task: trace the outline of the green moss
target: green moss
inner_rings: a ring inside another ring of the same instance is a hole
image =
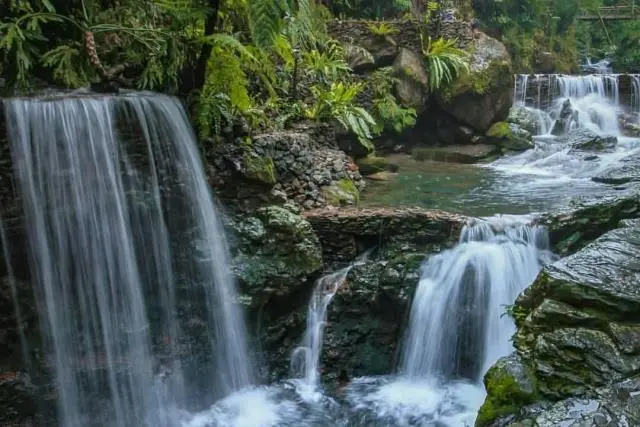
[[[360,172],[364,175],[368,175],[387,170],[389,164],[386,158],[380,157],[374,155],[370,155],[366,157],[356,160],[356,164],[359,166]]]
[[[245,175],[250,179],[271,185],[275,184],[277,181],[274,163],[272,159],[268,156],[262,157],[246,151],[243,157],[245,169]]]
[[[472,93],[478,95],[483,95],[489,91],[492,87],[502,84],[506,78],[511,78],[512,72],[511,64],[507,61],[492,61],[485,69],[469,72],[464,74],[459,77],[455,84],[443,90],[442,95],[443,100],[450,101],[458,95],[465,93]]]
[[[524,406],[532,403],[537,400],[537,391],[530,392],[525,390],[507,370],[495,366],[490,369],[485,378],[485,384],[487,391],[487,398],[479,411],[475,424],[476,427],[481,427],[486,426],[498,418],[515,413]]]
[[[486,134],[486,136],[494,138],[503,139],[508,139],[513,137],[513,134],[509,124],[505,122],[495,122],[489,129]]]
[[[335,206],[354,205],[358,205],[360,200],[360,193],[353,181],[347,178],[343,178],[332,185],[324,188],[323,193],[328,203]]]

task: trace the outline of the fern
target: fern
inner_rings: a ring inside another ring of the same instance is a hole
[[[210,88],[204,88],[198,100],[196,122],[200,136],[204,138],[212,136],[212,130],[214,135],[218,137],[221,133],[223,123],[232,121],[233,117],[230,104],[230,98],[225,94],[212,92]]]
[[[312,50],[304,54],[303,58],[303,62],[306,69],[307,73],[314,81],[327,83],[338,80],[351,72],[350,68],[343,58],[344,56],[343,52],[339,45],[336,44],[329,47],[328,52],[321,52],[317,50]]]
[[[87,84],[88,78],[82,66],[82,59],[80,49],[65,45],[61,45],[43,54],[42,58],[43,66],[53,69],[53,78],[67,87],[77,87]]]
[[[385,22],[378,23],[380,24],[369,23],[367,27],[370,32],[374,35],[380,37],[384,37],[399,33],[398,28],[392,24],[385,23]]]
[[[468,60],[469,56],[467,52],[455,46],[455,40],[447,40],[440,38],[434,41],[429,37],[427,46],[423,50],[428,65],[430,90],[434,92],[453,83],[458,77],[469,70]]]
[[[251,101],[248,91],[248,79],[241,65],[240,57],[232,51],[226,50],[220,47],[216,47],[213,51],[208,64],[208,72],[203,91],[210,93],[223,93],[228,97],[232,108],[240,112],[247,112],[251,106]]]
[[[278,1],[270,0],[249,0],[248,14],[251,34],[253,42],[259,47],[264,48],[268,48],[272,46],[277,36],[281,31],[283,23],[282,19],[283,15],[283,9]]]

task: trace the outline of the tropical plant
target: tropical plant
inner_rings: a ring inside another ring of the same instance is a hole
[[[374,93],[374,98],[373,103],[375,108],[373,114],[377,124],[373,131],[377,134],[379,134],[386,130],[401,133],[404,129],[414,126],[416,122],[417,114],[415,108],[405,108],[398,104],[393,92],[393,88],[399,81],[395,78],[391,67],[384,67],[371,74],[370,85]]]
[[[398,28],[394,25],[389,23],[381,22],[379,23],[369,23],[368,26],[369,31],[375,36],[384,37],[399,33]]]
[[[455,40],[449,40],[441,38],[434,41],[429,36],[427,43],[423,48],[423,53],[427,63],[429,75],[429,88],[433,92],[452,84],[461,74],[468,72],[469,68],[468,61],[469,56],[467,52],[457,47]]]
[[[363,88],[363,84],[345,84],[340,82],[338,83],[332,83],[329,90],[316,86],[311,87],[311,91],[314,95],[315,101],[312,106],[304,109],[304,113],[306,117],[314,120],[329,120],[334,119],[342,125],[344,129],[353,132],[364,147],[372,148],[371,138],[374,136],[374,130],[377,124],[374,118],[363,108],[356,104],[356,98]]]

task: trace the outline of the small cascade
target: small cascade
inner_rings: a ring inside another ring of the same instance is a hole
[[[306,387],[313,390],[319,386],[320,378],[320,371],[319,367],[323,341],[324,329],[326,325],[327,311],[331,301],[345,281],[352,268],[363,264],[367,254],[365,254],[354,263],[340,270],[322,277],[317,281],[308,307],[307,318],[307,325],[302,345],[293,351],[291,363],[291,369],[293,377],[302,379]]]
[[[513,304],[518,294],[534,280],[543,264],[552,259],[546,230],[539,226],[529,225],[526,217],[495,217],[464,228],[457,247],[432,257],[423,264],[421,276],[412,307],[409,328],[404,346],[401,374],[413,380],[436,378],[447,380],[466,379],[474,383],[480,383],[485,372],[498,358],[507,355],[512,349],[509,339],[515,331],[514,323],[508,316],[504,316],[506,306]]]
[[[632,87],[632,95],[631,100],[632,108],[632,112],[638,115],[638,121],[640,124],[640,74],[631,75]]]
[[[120,96],[9,99],[4,102],[16,181],[23,205],[31,280],[35,292],[46,354],[56,377],[60,426],[77,427],[89,425],[175,427],[168,412],[194,404],[190,399],[222,397],[253,382],[242,316],[235,302],[236,292],[229,267],[227,244],[218,213],[208,187],[194,137],[185,112],[176,99],[151,93]],[[187,376],[200,379],[206,390],[186,390]],[[190,358],[190,369],[183,367],[181,356]],[[193,321],[207,326],[193,332]]]

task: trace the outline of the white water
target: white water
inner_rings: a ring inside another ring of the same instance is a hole
[[[640,123],[640,74],[636,74],[631,76],[632,80],[632,98],[631,102],[632,106],[632,112],[638,115],[638,123]]]
[[[69,97],[53,99],[9,99],[4,102],[17,186],[21,195],[27,231],[30,267],[47,354],[57,382],[60,426],[69,427],[100,426],[119,427],[144,426],[156,427],[176,425],[168,414],[191,403],[190,397],[211,392],[210,400],[247,386],[253,381],[243,320],[235,301],[235,286],[230,274],[226,240],[199,158],[195,139],[183,109],[176,99],[160,95],[142,94],[123,97]],[[208,328],[195,341],[187,336],[187,325],[176,316],[179,311],[188,319],[201,317]],[[189,373],[182,366],[180,356],[212,355],[216,362],[199,365]],[[184,382],[187,374],[202,378],[212,390],[188,390]],[[157,372],[168,373],[161,380]]]

